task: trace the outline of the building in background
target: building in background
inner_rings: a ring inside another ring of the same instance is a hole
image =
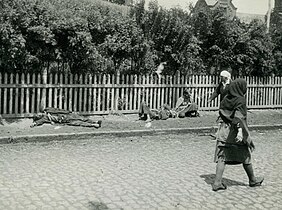
[[[275,0],[274,9],[274,11],[281,12],[282,12],[282,0]]]
[[[264,22],[266,21],[266,15],[259,14],[239,13],[238,14],[236,6],[232,3],[232,0],[198,0],[195,5],[194,9],[194,13],[202,12],[207,13],[213,11],[218,8],[224,9],[223,10],[227,13],[225,14],[232,19],[236,17],[240,19],[242,21],[240,22],[249,23],[253,20],[256,19],[260,20]],[[275,3],[276,7],[281,9],[280,10],[281,12],[282,8],[282,0],[276,0]]]
[[[274,28],[280,32],[282,33],[282,0],[275,0],[274,8],[273,9],[271,15],[270,22],[270,26],[271,24],[270,28]]]
[[[232,0],[198,0],[195,5],[194,9],[194,13],[202,12],[207,13],[215,10],[221,8],[219,9],[223,9],[223,10],[230,19],[233,19],[236,15],[236,11],[237,9],[232,2]]]

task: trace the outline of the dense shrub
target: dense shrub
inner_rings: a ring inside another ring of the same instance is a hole
[[[271,30],[270,34],[266,33],[265,23],[257,21],[247,24],[242,23],[238,20],[230,20],[219,10],[209,14],[205,13],[192,14],[179,8],[165,9],[159,6],[156,0],[150,1],[148,9],[145,9],[145,0],[140,0],[132,7],[123,6],[124,1],[115,1],[115,4],[99,0],[2,0],[0,4],[0,72],[40,72],[46,68],[49,72],[96,73],[116,73],[117,71],[134,74],[147,73],[154,71],[160,62],[167,62],[164,73],[173,74],[178,70],[182,73],[198,73],[211,74],[216,73],[223,68],[232,68],[233,74],[242,75],[268,75],[272,73],[278,75],[282,74],[281,22],[279,17],[273,16],[275,30]]]

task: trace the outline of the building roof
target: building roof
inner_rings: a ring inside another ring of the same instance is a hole
[[[216,4],[217,2],[217,0],[206,0],[207,5],[212,6]]]

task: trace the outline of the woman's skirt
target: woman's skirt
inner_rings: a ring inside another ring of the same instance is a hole
[[[216,136],[217,140],[216,142],[216,146],[214,160],[217,163],[219,159],[227,164],[239,164],[243,163],[246,164],[250,164],[251,162],[251,154],[250,150],[247,145],[243,144],[229,143],[232,142],[237,142],[233,139],[229,139],[237,136],[233,133],[236,132],[233,127],[234,126],[227,125],[226,123],[222,122],[219,126]]]

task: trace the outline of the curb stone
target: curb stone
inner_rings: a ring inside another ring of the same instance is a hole
[[[0,137],[0,144],[20,143],[39,142],[61,141],[66,140],[80,140],[99,136],[118,137],[126,137],[135,136],[139,135],[140,136],[173,134],[182,134],[191,133],[195,134],[208,135],[211,133],[215,133],[217,128],[216,126],[212,126],[208,127],[188,128],[180,128],[160,129],[136,130],[114,131],[109,131],[87,132],[71,133],[49,134],[28,135],[8,136]],[[278,129],[278,130],[282,129],[282,124],[277,124],[273,125],[250,125],[249,128],[251,131],[256,130],[273,130]]]

